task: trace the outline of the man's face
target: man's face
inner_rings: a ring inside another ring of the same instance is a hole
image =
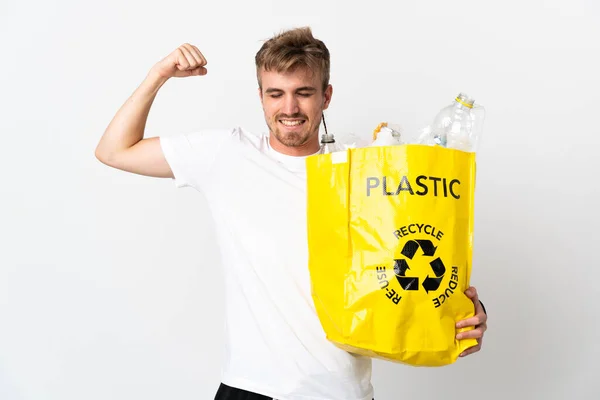
[[[262,87],[259,91],[266,121],[272,135],[279,143],[288,148],[293,148],[297,151],[304,149],[315,151],[314,146],[318,147],[319,140],[318,135],[320,122],[323,110],[327,108],[331,99],[332,89],[331,84],[323,91],[320,73],[313,73],[306,68],[299,68],[291,72],[281,73],[270,71],[260,71]]]

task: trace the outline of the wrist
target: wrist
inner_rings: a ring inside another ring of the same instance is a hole
[[[154,91],[156,91],[166,83],[169,78],[162,75],[157,71],[153,67],[148,73],[144,82],[147,87]]]

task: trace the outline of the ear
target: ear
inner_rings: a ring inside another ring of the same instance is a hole
[[[260,86],[258,89],[258,94],[262,105],[263,102],[262,89]]]
[[[324,101],[323,110],[326,110],[328,107],[332,97],[332,90],[333,92],[332,86],[333,85],[329,84],[326,89],[324,93]]]

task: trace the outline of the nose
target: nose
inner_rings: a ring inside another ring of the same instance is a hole
[[[299,105],[298,101],[296,97],[292,95],[293,96],[286,96],[284,103],[282,112],[285,114],[289,116],[299,113]]]

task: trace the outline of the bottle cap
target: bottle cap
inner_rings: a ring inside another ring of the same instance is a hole
[[[321,143],[335,143],[334,135],[332,134],[323,134],[322,136]]]
[[[469,108],[473,108],[474,103],[474,99],[470,98],[467,94],[461,92],[456,98],[455,100],[459,103]]]

